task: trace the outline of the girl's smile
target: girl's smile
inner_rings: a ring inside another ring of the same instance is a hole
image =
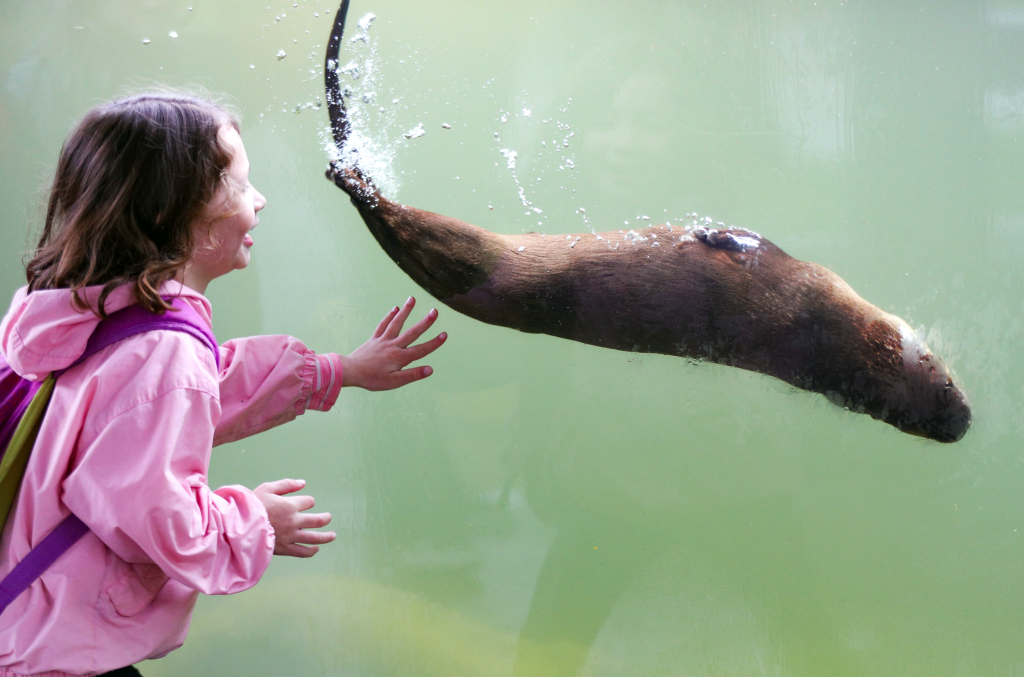
[[[210,281],[235,270],[247,267],[250,259],[250,248],[255,244],[250,232],[259,224],[257,213],[265,207],[267,201],[249,182],[249,162],[240,135],[231,125],[223,125],[217,135],[221,143],[228,148],[232,156],[232,160],[226,173],[224,185],[218,191],[211,209],[213,222],[197,224],[195,253],[185,272],[184,284],[203,294]]]

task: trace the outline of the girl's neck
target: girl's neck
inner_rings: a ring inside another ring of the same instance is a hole
[[[188,264],[183,271],[179,270],[174,279],[195,291],[204,295],[211,280],[204,275],[193,264]]]

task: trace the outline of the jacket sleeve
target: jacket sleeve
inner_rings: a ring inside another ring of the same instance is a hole
[[[220,398],[222,414],[215,433],[214,444],[218,445],[247,437],[292,420],[309,409],[327,411],[333,406],[341,389],[343,377],[340,360],[336,354],[317,355],[296,338],[280,335],[265,335],[227,341],[220,349]]]
[[[117,555],[127,563],[154,563],[168,576],[192,588],[208,594],[233,594],[255,585],[269,565],[274,550],[274,534],[263,505],[250,490],[235,485],[211,491],[206,477],[217,410],[216,397],[200,389],[181,387],[131,407],[109,420],[87,444],[79,447],[73,468],[63,483],[63,502]]]

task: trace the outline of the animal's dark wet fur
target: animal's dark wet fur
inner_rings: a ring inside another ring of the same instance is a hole
[[[370,178],[347,156],[348,167],[334,162],[326,175],[349,196],[382,249],[417,283],[448,306],[483,322],[624,351],[651,352],[705,360],[763,373],[824,396],[836,404],[886,422],[906,432],[949,443],[962,438],[971,423],[970,409],[951,373],[902,321],[863,300],[835,274],[818,265],[796,260],[766,239],[745,229],[657,226],[624,235],[621,231],[572,235],[498,235],[455,219],[398,204],[381,196]],[[325,81],[333,134],[338,148],[343,150],[351,130],[335,70],[348,3],[342,2],[328,44]]]

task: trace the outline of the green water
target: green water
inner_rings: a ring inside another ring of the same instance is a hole
[[[442,308],[438,328],[451,333],[428,381],[392,393],[343,392],[336,409],[215,451],[210,482],[254,484],[284,476],[305,477],[320,507],[332,511],[339,540],[308,562],[277,558],[258,587],[234,597],[200,599],[186,646],[141,668],[146,675],[605,676],[1024,675],[1024,266],[1024,2],[754,1],[517,2],[353,0],[348,37],[366,12],[376,13],[368,44],[347,42],[344,58],[364,64],[374,46],[377,79],[352,83],[377,94],[362,119],[394,161],[390,173],[398,200],[506,233],[608,230],[697,213],[758,231],[796,257],[821,263],[843,276],[864,298],[910,321],[958,373],[974,407],[974,425],[963,441],[947,446],[926,442],[756,374],[669,358],[615,352],[484,325]],[[433,302],[382,253],[342,193],[324,179],[321,55],[335,7],[325,2],[251,3],[190,0],[98,3],[0,0],[0,289],[7,298],[24,279],[20,263],[62,140],[89,106],[146,83],[199,84],[230,96],[241,111],[253,182],[267,197],[250,268],[214,283],[215,329],[221,339],[256,333],[290,333],[320,351],[350,351],[366,338],[385,311],[414,293],[425,311]],[[502,149],[518,152],[515,176],[540,214],[527,215]],[[403,139],[420,122],[426,135]]]

